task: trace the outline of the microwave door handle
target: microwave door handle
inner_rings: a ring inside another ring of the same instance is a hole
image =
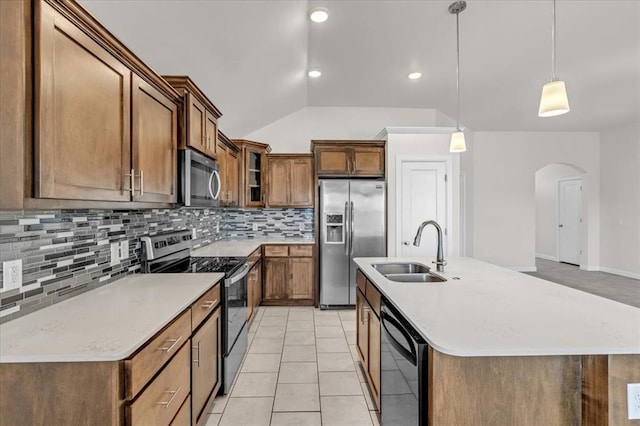
[[[217,200],[219,196],[221,188],[220,176],[217,170],[213,170],[213,171],[209,179],[209,184],[208,186],[209,192],[213,200]],[[216,178],[217,188],[215,195],[212,188],[214,176]]]
[[[407,341],[409,344],[412,340],[407,333],[398,322],[383,311],[381,311],[381,323],[387,334],[389,341],[396,350],[405,358],[415,366],[417,365],[417,357],[413,349],[413,345],[410,346],[412,350],[409,350],[398,342],[389,331],[387,327],[387,323],[391,324],[395,328],[399,331]]]

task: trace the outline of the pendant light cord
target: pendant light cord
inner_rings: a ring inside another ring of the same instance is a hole
[[[556,0],[553,0],[552,19],[552,76],[551,81],[557,81],[556,70]]]
[[[456,127],[457,131],[460,131],[459,123],[460,115],[460,96],[459,77],[460,59],[459,24],[459,11],[456,14],[456,28],[457,50],[457,56],[456,79],[457,103]]]

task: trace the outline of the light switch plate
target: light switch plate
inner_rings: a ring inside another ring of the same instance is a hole
[[[627,386],[628,408],[628,419],[632,420],[635,419],[640,419],[640,383],[628,383]]]
[[[252,226],[253,231],[258,231],[258,225],[257,223],[253,223]]]
[[[110,264],[111,266],[116,265],[120,263],[120,256],[119,252],[120,252],[119,244],[118,242],[114,242],[110,244]]]
[[[2,291],[5,291],[21,287],[22,285],[22,259],[17,260],[2,262],[3,268],[3,284]]]
[[[120,242],[120,253],[119,260],[123,260],[128,258],[129,256],[129,242],[128,240],[124,240]]]

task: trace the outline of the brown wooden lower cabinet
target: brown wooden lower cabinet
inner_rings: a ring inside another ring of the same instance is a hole
[[[260,249],[259,249],[249,256],[250,269],[247,278],[248,306],[248,320],[251,321],[256,311],[262,300],[262,263]]]
[[[208,409],[219,389],[221,350],[220,284],[216,284],[188,308],[181,313],[126,360],[93,362],[0,363],[0,425],[95,425],[99,426],[142,425],[158,426],[167,425],[203,425],[207,417]]]
[[[379,308],[379,303],[371,303],[372,300],[380,300],[380,295],[370,283],[367,283],[366,277],[358,270],[356,280],[358,280],[356,292],[356,345],[361,364],[375,403],[377,408],[380,409],[381,354],[381,350]],[[366,292],[371,295],[367,298],[360,288],[366,288]]]
[[[221,311],[218,307],[214,313],[210,316],[193,336],[191,341],[192,349],[191,383],[192,403],[191,418],[194,424],[200,424],[204,421],[208,414],[206,408],[211,399],[216,396],[211,394],[219,388],[219,381],[220,375],[219,369],[221,358]]]
[[[264,246],[264,284],[263,305],[290,305],[294,304],[305,305],[312,305],[314,297],[314,276],[315,264],[312,245],[281,245],[277,246]]]

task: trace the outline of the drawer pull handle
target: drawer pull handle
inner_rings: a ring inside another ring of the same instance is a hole
[[[181,336],[176,339],[167,339],[166,342],[171,342],[173,343],[169,346],[167,347],[163,347],[157,348],[167,353],[169,353],[178,343],[181,340],[182,336]]]
[[[192,361],[192,362],[197,364],[197,367],[200,367],[200,342],[199,340],[196,346],[192,346],[192,349],[197,351],[197,359],[193,360]]]
[[[179,387],[174,391],[167,391],[165,392],[171,394],[171,396],[168,401],[162,401],[157,403],[158,405],[162,405],[166,408],[170,407],[169,406],[175,398],[181,389],[181,387]]]
[[[205,309],[209,309],[216,305],[218,303],[218,299],[217,299],[213,301],[207,301],[202,304],[201,307]]]

